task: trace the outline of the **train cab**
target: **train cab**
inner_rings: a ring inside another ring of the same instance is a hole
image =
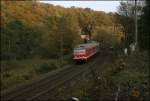
[[[99,49],[99,43],[94,41],[92,41],[92,42],[84,44],[80,44],[76,47],[74,48],[73,53],[73,59],[76,60],[85,60],[89,58],[95,54],[98,53]]]

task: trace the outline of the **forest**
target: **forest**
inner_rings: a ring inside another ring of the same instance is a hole
[[[107,13],[100,11],[95,11],[89,8],[77,8],[72,6],[71,8],[64,8],[60,6],[55,6],[51,4],[46,4],[35,1],[2,1],[1,4],[1,60],[22,59],[29,59],[34,57],[43,58],[55,58],[60,56],[60,46],[63,41],[63,54],[67,54],[71,52],[74,46],[82,42],[80,35],[82,34],[86,34],[90,35],[93,39],[97,40],[102,43],[103,41],[103,46],[109,47],[113,45],[117,45],[121,39],[127,39],[126,43],[129,44],[134,42],[134,22],[132,14],[123,15],[122,13]],[[149,34],[145,33],[150,30],[147,25],[148,21],[148,17],[147,13],[149,8],[145,6],[141,11],[146,13],[140,16],[139,23],[140,23],[138,27],[140,33],[139,36],[139,44],[142,49],[148,49]],[[122,8],[126,5],[122,3]],[[125,9],[120,9],[123,13]],[[63,40],[61,41],[61,35],[63,36]],[[129,11],[125,13],[130,13]]]
[[[122,31],[118,30],[122,25],[115,23],[115,14],[111,13],[107,13],[99,11],[95,11],[89,8],[77,8],[73,7],[69,8],[65,8],[58,6],[54,6],[50,4],[46,4],[34,1],[2,1],[1,12],[1,49],[2,53],[1,60],[24,59],[30,59],[35,57],[40,58],[56,58],[60,56],[61,34],[63,37],[63,55],[71,53],[74,46],[82,42],[80,35],[83,34],[91,34],[91,38],[102,42],[107,45],[102,45],[109,47],[114,44],[118,43],[123,35]],[[116,27],[117,24],[120,27]]]

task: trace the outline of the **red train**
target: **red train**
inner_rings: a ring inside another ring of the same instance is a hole
[[[92,56],[99,52],[99,43],[95,41],[91,41],[90,43],[80,44],[76,47],[74,48],[73,57],[74,60],[86,60]]]

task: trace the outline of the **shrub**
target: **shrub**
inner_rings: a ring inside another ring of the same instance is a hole
[[[44,63],[40,65],[35,68],[35,71],[41,74],[49,72],[57,68],[56,64],[52,62],[50,63]]]
[[[39,66],[38,66],[35,68],[36,72],[41,73],[45,73],[49,71],[49,67],[48,64],[44,63],[42,64]]]
[[[2,74],[3,79],[4,78],[7,78],[13,75],[9,72],[6,72]]]
[[[1,81],[2,89],[6,89],[10,87],[20,83],[24,81],[24,78],[22,76],[18,75],[14,75],[12,76],[11,76],[6,79],[2,79]]]

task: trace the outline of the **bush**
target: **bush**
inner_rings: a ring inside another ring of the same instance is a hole
[[[56,63],[51,62],[53,63],[47,64],[49,63],[44,63],[39,66],[38,65],[35,69],[35,71],[41,74],[49,72],[57,68],[58,67],[54,64]]]
[[[5,79],[2,79],[1,81],[2,89],[5,89],[15,85],[23,82],[24,81],[26,80],[21,76],[19,75],[14,75],[9,77]]]
[[[35,68],[36,72],[40,73],[44,73],[48,71],[49,71],[49,68],[48,64],[44,63],[39,66]]]
[[[35,70],[30,70],[32,69],[29,70],[22,75],[25,80],[29,80],[33,78],[35,76],[34,71]]]
[[[6,72],[2,74],[3,79],[4,78],[7,78],[13,75],[9,72]]]

